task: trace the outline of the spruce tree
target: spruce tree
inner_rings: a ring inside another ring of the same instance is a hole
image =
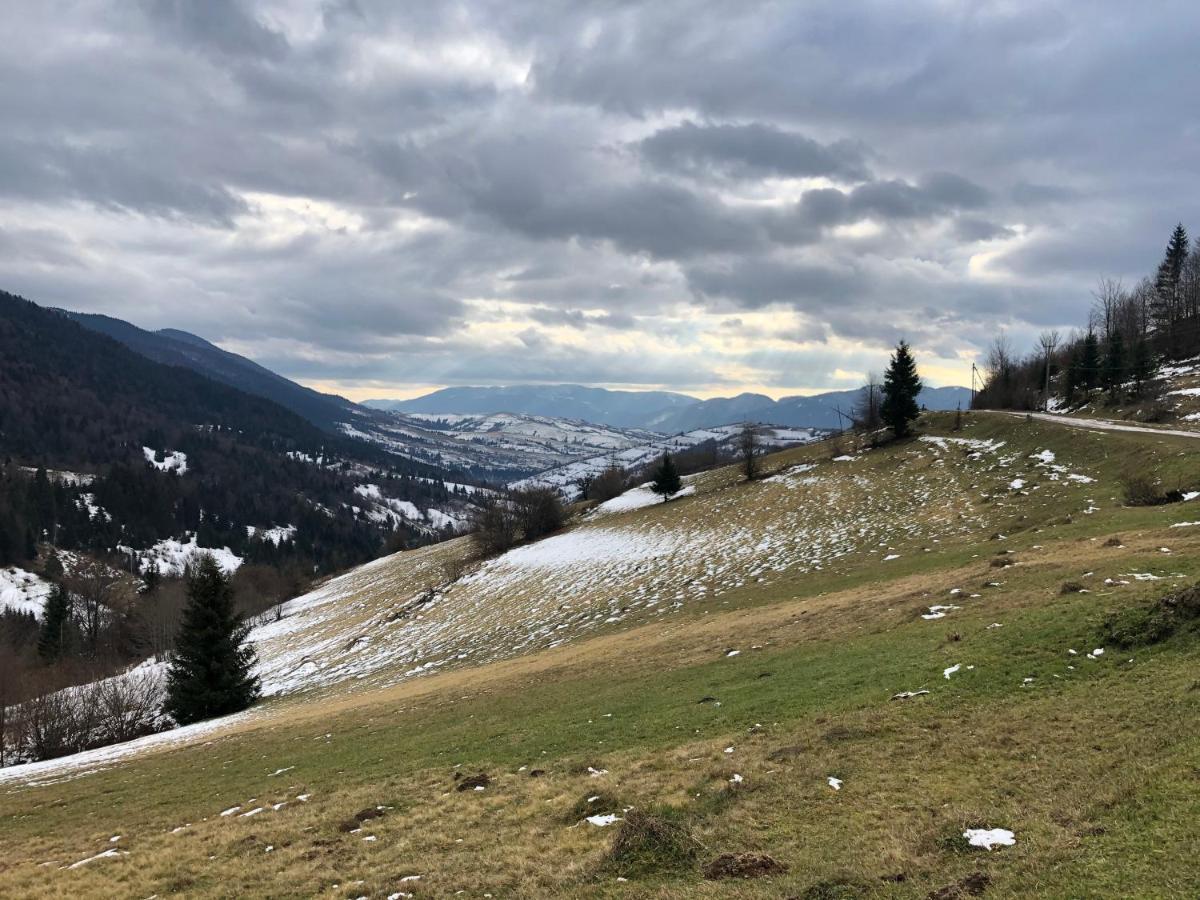
[[[71,601],[68,591],[60,584],[55,584],[43,608],[42,621],[37,647],[40,658],[48,664],[61,657],[65,649],[66,633],[71,611]]]
[[[240,621],[235,611],[230,581],[210,555],[204,555],[187,572],[187,590],[188,598],[168,673],[165,709],[180,725],[244,710],[259,696],[259,680],[251,671],[255,662],[254,649],[245,643],[249,627]]]
[[[1157,364],[1149,340],[1143,335],[1135,345],[1131,367],[1136,393],[1140,396],[1148,382],[1153,379]]]
[[[680,491],[682,487],[682,483],[676,467],[669,453],[664,453],[659,465],[655,471],[651,489],[655,493],[661,495],[665,502]]]
[[[1106,351],[1103,366],[1103,385],[1110,395],[1110,399],[1115,401],[1119,391],[1125,379],[1126,366],[1124,344],[1121,333],[1118,328],[1113,333],[1106,346]]]
[[[906,342],[902,340],[896,348],[884,377],[882,402],[880,411],[883,421],[893,432],[898,439],[910,434],[910,424],[920,415],[917,400],[923,386],[917,371],[915,361]]]
[[[1094,331],[1089,330],[1084,340],[1079,365],[1080,374],[1079,383],[1089,392],[1099,384],[1101,370],[1101,357],[1098,339]]]

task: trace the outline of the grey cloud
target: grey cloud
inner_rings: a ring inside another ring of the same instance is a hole
[[[778,303],[785,303],[795,308],[810,311],[823,309],[836,303],[853,303],[856,290],[861,287],[861,273],[813,263],[778,262],[762,259],[745,259],[723,267],[698,266],[687,270],[688,286],[699,296],[706,299],[725,298],[741,308],[754,309]]]
[[[968,242],[983,242],[1012,237],[1017,233],[1010,228],[978,217],[964,217],[956,220],[954,224],[955,234],[962,240]]]
[[[189,44],[233,56],[251,56],[278,59],[286,54],[289,45],[283,35],[265,25],[237,0],[143,0],[143,5],[149,18],[165,32],[185,45]]]
[[[862,147],[845,140],[826,145],[797,133],[760,123],[740,125],[685,123],[662,130],[643,140],[639,146],[642,155],[654,165],[663,169],[698,170],[715,170],[743,178],[771,176],[825,176],[847,181],[859,181],[869,178]]]
[[[567,310],[542,307],[535,307],[528,310],[529,317],[542,324],[566,326],[582,330],[591,327],[601,327],[619,330],[632,330],[637,326],[636,317],[624,312],[590,313],[575,309]]]

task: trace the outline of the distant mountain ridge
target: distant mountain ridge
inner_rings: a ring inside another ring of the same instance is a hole
[[[619,391],[570,384],[544,386],[530,385],[503,387],[456,387],[443,389],[412,400],[367,400],[363,406],[406,413],[467,415],[483,415],[501,412],[578,419],[630,428],[641,428],[663,433],[681,433],[749,420],[783,426],[821,428],[836,428],[844,424],[857,398],[858,390],[833,391],[809,396],[789,396],[776,400],[761,394],[745,393],[732,397],[703,400],[679,393]],[[953,410],[956,406],[969,407],[970,390],[962,387],[925,388],[918,401],[930,410]]]
[[[371,408],[404,413],[485,415],[496,413],[510,413],[587,421],[596,424],[624,427],[643,427],[650,418],[697,403],[696,398],[677,393],[657,391],[619,391],[573,384],[555,385],[523,385],[488,387],[449,387],[412,400],[366,400],[363,405]]]

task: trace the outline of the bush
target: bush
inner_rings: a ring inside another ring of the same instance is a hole
[[[1131,470],[1122,474],[1120,479],[1126,504],[1130,506],[1148,506],[1162,504],[1165,500],[1165,495],[1161,490],[1157,481],[1150,473],[1144,470]]]
[[[613,464],[597,475],[587,484],[584,495],[585,499],[602,503],[622,494],[628,488],[628,477],[626,472],[620,467]]]
[[[491,497],[478,509],[473,524],[472,541],[478,554],[485,557],[500,554],[511,548],[516,542],[519,531],[517,517],[511,504],[507,499]]]
[[[530,487],[516,492],[513,499],[514,509],[518,527],[524,539],[534,540],[560,530],[565,523],[566,513],[561,497],[554,489],[543,487]]]

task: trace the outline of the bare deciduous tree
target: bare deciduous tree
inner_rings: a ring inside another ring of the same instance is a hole
[[[742,471],[747,480],[756,480],[760,474],[760,461],[758,457],[761,438],[759,427],[754,423],[747,421],[743,425],[739,434],[738,441],[739,455]]]

